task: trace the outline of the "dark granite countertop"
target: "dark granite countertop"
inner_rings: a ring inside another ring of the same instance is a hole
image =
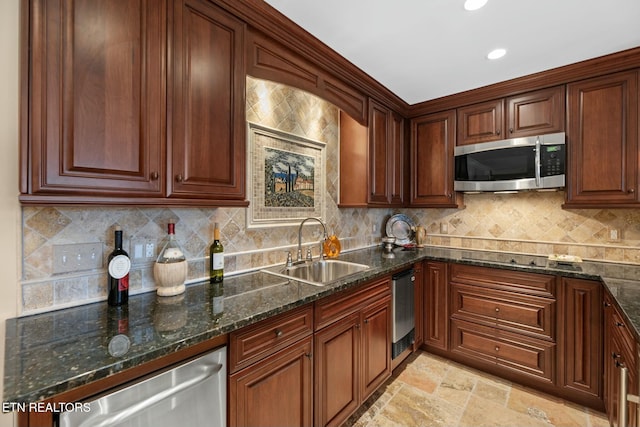
[[[426,259],[598,280],[602,280],[619,304],[624,314],[633,326],[636,337],[640,339],[640,266],[590,262],[581,263],[579,270],[557,266],[543,257],[428,247],[423,249],[407,251],[397,248],[392,259],[383,257],[380,248],[369,248],[341,254],[340,259],[370,265],[370,269],[326,286],[316,286],[268,274],[260,271],[226,278],[224,282],[224,312],[219,316],[212,313],[212,292],[208,283],[190,285],[184,294],[176,297],[158,297],[154,292],[131,296],[128,306],[128,351],[120,356],[109,354],[109,343],[122,313],[107,306],[106,301],[27,317],[8,319],[6,323],[4,395],[4,402],[30,402],[40,400],[185,348],[327,296],[338,291],[356,286],[370,279],[409,267],[418,260]]]

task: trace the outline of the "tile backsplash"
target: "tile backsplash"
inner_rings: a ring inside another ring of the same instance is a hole
[[[206,251],[212,239],[213,224],[219,221],[225,252],[225,275],[286,261],[286,251],[294,251],[297,243],[298,226],[247,228],[246,209],[242,208],[24,207],[22,211],[23,262],[21,286],[21,314],[26,315],[106,299],[106,259],[113,246],[113,230],[116,224],[124,229],[124,246],[132,258],[133,266],[130,278],[132,293],[154,291],[151,260],[135,258],[135,245],[153,244],[155,255],[165,238],[167,221],[176,220],[176,236],[189,261],[188,281],[197,282],[208,277]],[[465,209],[403,209],[399,210],[427,228],[429,245],[535,254],[567,253],[581,256],[586,259],[640,264],[640,209],[562,210],[564,194],[527,192],[510,195],[479,194],[465,196]],[[264,126],[326,143],[326,221],[328,229],[340,238],[344,249],[349,250],[378,244],[386,219],[396,211],[389,209],[338,209],[339,164],[338,111],[336,107],[312,95],[286,86],[247,77],[247,120]],[[53,274],[53,249],[55,245],[95,242],[103,243],[103,268],[67,274]],[[303,230],[303,243],[313,248],[315,256],[319,252],[320,227],[311,222]],[[610,240],[610,230],[618,230],[619,240]]]

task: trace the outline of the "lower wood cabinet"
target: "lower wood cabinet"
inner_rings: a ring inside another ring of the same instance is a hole
[[[638,373],[637,344],[622,315],[615,305],[610,295],[606,294],[604,298],[604,400],[606,411],[612,426],[621,427],[620,413],[619,409],[621,396],[619,392],[621,377],[621,368],[627,368],[628,392],[636,395],[640,392]],[[633,427],[639,425],[636,404],[630,402],[626,403],[627,420],[627,426]]]
[[[562,349],[560,355],[558,386],[562,388],[566,394],[583,403],[592,407],[602,401],[602,348],[603,343],[602,322],[602,299],[601,294],[602,286],[599,281],[586,280],[562,277],[559,288],[560,314],[559,329],[559,343]]]
[[[425,330],[425,343],[423,347],[428,350],[506,378],[599,410],[603,409],[602,352],[603,337],[601,300],[602,284],[598,281],[559,277],[552,275],[457,264],[449,264],[448,283],[437,277],[442,267],[432,271],[427,262],[427,275],[432,277],[425,282],[425,302],[433,312],[424,314]],[[434,291],[439,288],[448,288],[449,308],[447,341],[434,340],[430,345],[430,337],[438,331],[433,325],[438,324],[433,305],[442,307],[444,299]]]
[[[229,427],[256,426],[310,426],[313,422],[313,305],[307,305],[231,333],[229,343],[230,348],[229,361]]]
[[[309,336],[253,365],[230,376],[229,381],[229,425],[241,427],[266,426],[308,426],[313,424],[312,416],[313,412],[312,353],[312,337]]]
[[[391,298],[390,279],[386,277],[354,292],[329,297],[316,303],[316,320],[325,326],[316,331],[314,341],[315,354],[315,406],[315,426],[340,426],[391,374]]]
[[[440,354],[444,352],[448,351],[448,332],[449,328],[448,305],[448,264],[444,262],[429,261],[425,262],[422,298],[422,304],[424,308],[424,313],[422,317],[424,348],[432,352]]]

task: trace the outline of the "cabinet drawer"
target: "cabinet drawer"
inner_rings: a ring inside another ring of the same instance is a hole
[[[249,365],[291,344],[300,339],[310,335],[313,331],[313,305],[307,305],[231,333],[229,342],[230,350],[230,372],[232,373]]]
[[[555,298],[556,286],[556,277],[552,275],[505,270],[493,268],[473,266],[460,264],[452,264],[450,271],[450,281],[465,284],[489,287],[494,289],[498,289],[516,292],[521,292],[542,297]]]
[[[553,383],[556,345],[548,341],[536,339],[468,322],[457,320],[452,320],[452,351],[476,359],[495,364],[509,371],[526,375],[548,383]]]
[[[490,326],[496,326],[501,329],[530,335],[539,338],[551,340],[555,339],[555,310],[556,302],[552,299],[474,286],[451,283],[452,316],[459,318],[475,321]]]
[[[316,302],[315,311],[315,329],[318,330],[361,309],[386,296],[391,294],[391,277],[385,277],[361,286],[354,290],[333,295]]]

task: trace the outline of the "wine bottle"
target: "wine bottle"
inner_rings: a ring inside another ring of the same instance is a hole
[[[127,253],[122,247],[122,230],[118,225],[115,230],[115,248],[108,257],[108,304],[112,306],[119,306],[128,303],[129,277],[129,273],[131,265],[130,259]]]
[[[222,243],[220,241],[220,233],[219,224],[216,222],[214,226],[214,240],[209,249],[210,261],[210,283],[218,283],[223,281],[224,259],[224,252]]]
[[[157,257],[153,270],[157,288],[158,295],[163,296],[174,296],[185,292],[185,283],[188,273],[188,266],[184,252],[175,238],[175,223],[169,221],[168,226],[168,236],[167,241]]]

